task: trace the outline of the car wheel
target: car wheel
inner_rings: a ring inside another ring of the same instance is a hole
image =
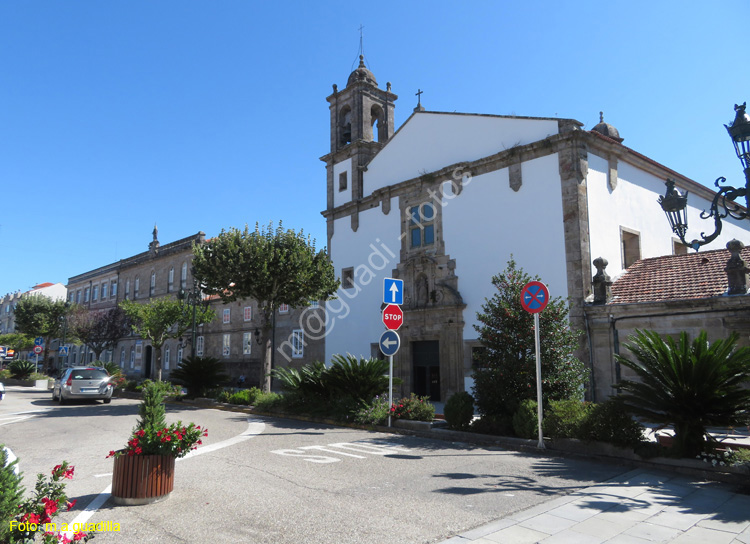
[[[107,399],[103,399],[103,403],[106,404],[107,404],[111,403],[111,398],[105,398]]]
[[[66,401],[63,396],[62,391],[60,393],[59,400],[58,398],[60,406],[61,405],[63,405],[67,402]]]
[[[52,395],[52,400],[53,402],[57,401],[57,397],[56,397],[54,389],[53,388]]]

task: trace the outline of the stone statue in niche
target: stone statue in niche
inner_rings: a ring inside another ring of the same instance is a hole
[[[427,277],[423,274],[420,274],[415,281],[416,307],[426,307],[428,303],[429,289]]]

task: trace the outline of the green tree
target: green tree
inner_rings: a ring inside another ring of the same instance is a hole
[[[60,337],[64,318],[67,314],[68,308],[63,300],[54,301],[50,298],[42,295],[25,296],[20,299],[15,310],[15,321],[17,331],[32,337],[42,337],[44,341],[44,353],[43,358],[46,371],[50,371],[48,353],[51,340]]]
[[[119,339],[127,335],[131,328],[127,315],[122,308],[116,307],[99,310],[90,310],[82,306],[75,306],[69,313],[68,322],[70,333],[76,337],[94,352],[96,360],[100,360],[102,351],[114,349]]]
[[[511,256],[505,270],[491,279],[496,291],[492,298],[486,301],[477,317],[479,324],[474,327],[484,348],[480,353],[474,373],[474,397],[477,409],[483,416],[511,418],[523,399],[536,399],[536,367],[534,321],[533,316],[521,307],[521,293],[524,286],[533,279],[517,266]],[[543,399],[545,404],[550,400],[581,398],[587,380],[588,372],[581,361],[574,356],[580,333],[569,328],[567,303],[558,297],[550,301],[540,316],[540,351]]]
[[[646,418],[650,422],[674,425],[674,449],[680,456],[695,457],[706,447],[707,426],[747,425],[750,415],[750,390],[746,387],[750,379],[750,347],[735,348],[738,336],[735,332],[728,338],[709,343],[704,330],[691,343],[686,332],[681,332],[678,344],[670,335],[663,339],[655,332],[637,330],[625,345],[635,357],[635,361],[621,355],[616,356],[617,361],[635,372],[639,380],[623,380],[616,386],[623,392],[621,396],[630,412]]]
[[[167,339],[182,337],[192,325],[193,313],[193,308],[189,305],[171,298],[158,298],[146,303],[140,303],[130,300],[121,301],[120,305],[130,321],[132,330],[143,338],[150,341],[155,353],[155,362],[156,380],[161,382],[162,374],[162,347]],[[212,309],[200,306],[196,308],[195,319],[196,326],[202,324],[210,322],[215,316]]]
[[[273,223],[261,229],[257,224],[254,231],[232,228],[207,241],[201,245],[194,245],[193,274],[206,294],[219,296],[224,303],[246,298],[255,299],[261,311],[262,329],[262,340],[265,346],[263,369],[261,380],[262,389],[266,392],[270,391],[273,317],[279,304],[286,304],[294,308],[307,306],[310,300],[329,300],[339,287],[332,264],[325,250],[316,251],[314,240],[304,236],[303,231],[284,230],[281,223],[275,229]]]
[[[16,351],[24,350],[32,348],[34,344],[34,341],[32,337],[26,334],[20,333],[9,333],[0,335],[0,344]]]

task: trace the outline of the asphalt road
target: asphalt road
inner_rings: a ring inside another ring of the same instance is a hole
[[[168,405],[168,420],[192,421],[209,428],[209,436],[196,454],[177,463],[175,490],[166,501],[146,506],[116,506],[109,499],[90,516],[89,522],[109,521],[119,523],[121,531],[99,533],[95,540],[98,544],[149,542],[180,543],[205,542],[228,543],[433,543],[514,512],[621,474],[626,470],[614,465],[557,458],[398,435],[341,428],[283,419],[251,416],[242,413]],[[105,458],[109,451],[123,446],[137,418],[137,400],[114,399],[112,404],[86,403],[59,407],[46,392],[10,387],[8,396],[0,405],[0,442],[9,446],[19,458],[27,486],[32,486],[37,472],[47,472],[64,458],[76,466],[75,477],[67,486],[69,497],[79,499],[75,509],[60,516],[57,521],[73,522],[111,483],[112,460]]]

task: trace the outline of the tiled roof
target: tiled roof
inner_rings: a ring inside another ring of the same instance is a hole
[[[716,250],[683,255],[673,255],[640,260],[630,266],[624,274],[613,283],[611,304],[622,304],[670,300],[703,298],[723,295],[727,292],[728,284],[725,268],[730,255],[729,250]],[[744,247],[740,254],[743,260],[750,266],[750,247]]]
[[[49,287],[54,285],[54,284],[49,282],[45,282],[34,286],[32,289],[33,290]]]

